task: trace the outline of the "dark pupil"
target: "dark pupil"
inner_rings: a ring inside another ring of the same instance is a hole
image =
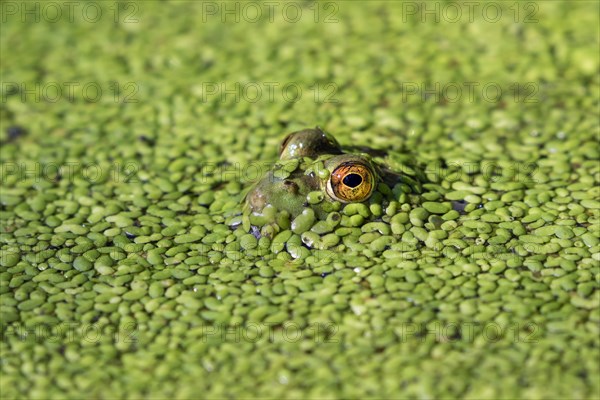
[[[352,173],[347,175],[343,178],[343,184],[349,187],[354,188],[358,186],[362,183],[362,178],[360,175]]]

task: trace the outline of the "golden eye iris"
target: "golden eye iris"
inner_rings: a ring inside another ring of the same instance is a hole
[[[327,186],[327,192],[333,198],[343,203],[356,202],[361,202],[367,200],[373,192],[375,185],[375,179],[373,171],[366,165],[352,161],[342,163],[334,169],[330,176]]]

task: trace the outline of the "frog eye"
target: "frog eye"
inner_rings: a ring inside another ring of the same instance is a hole
[[[307,129],[291,133],[284,138],[280,145],[279,152],[279,156],[281,160],[302,157],[308,157],[313,158],[323,154],[340,154],[341,150],[339,145],[335,139],[330,135],[317,128],[318,129]]]
[[[361,202],[367,200],[373,192],[375,185],[375,176],[371,168],[364,164],[354,161],[348,161],[340,164],[333,170],[327,183],[327,192],[330,197],[343,203],[356,202]]]

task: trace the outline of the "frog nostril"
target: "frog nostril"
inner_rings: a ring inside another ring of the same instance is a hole
[[[283,183],[285,189],[289,192],[295,194],[297,193],[299,189],[298,185],[294,182],[289,180],[284,180]]]

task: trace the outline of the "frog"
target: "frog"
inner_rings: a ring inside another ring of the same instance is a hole
[[[349,204],[374,202],[385,205],[396,198],[398,193],[397,185],[403,182],[412,182],[388,166],[382,157],[385,152],[367,148],[351,147],[342,147],[334,136],[318,127],[293,132],[284,137],[279,147],[279,159],[270,170],[247,191],[245,198],[244,215],[263,216],[276,225],[275,214],[282,212],[284,220],[293,219],[306,212],[314,213],[316,219],[323,220],[331,213],[340,211]]]

